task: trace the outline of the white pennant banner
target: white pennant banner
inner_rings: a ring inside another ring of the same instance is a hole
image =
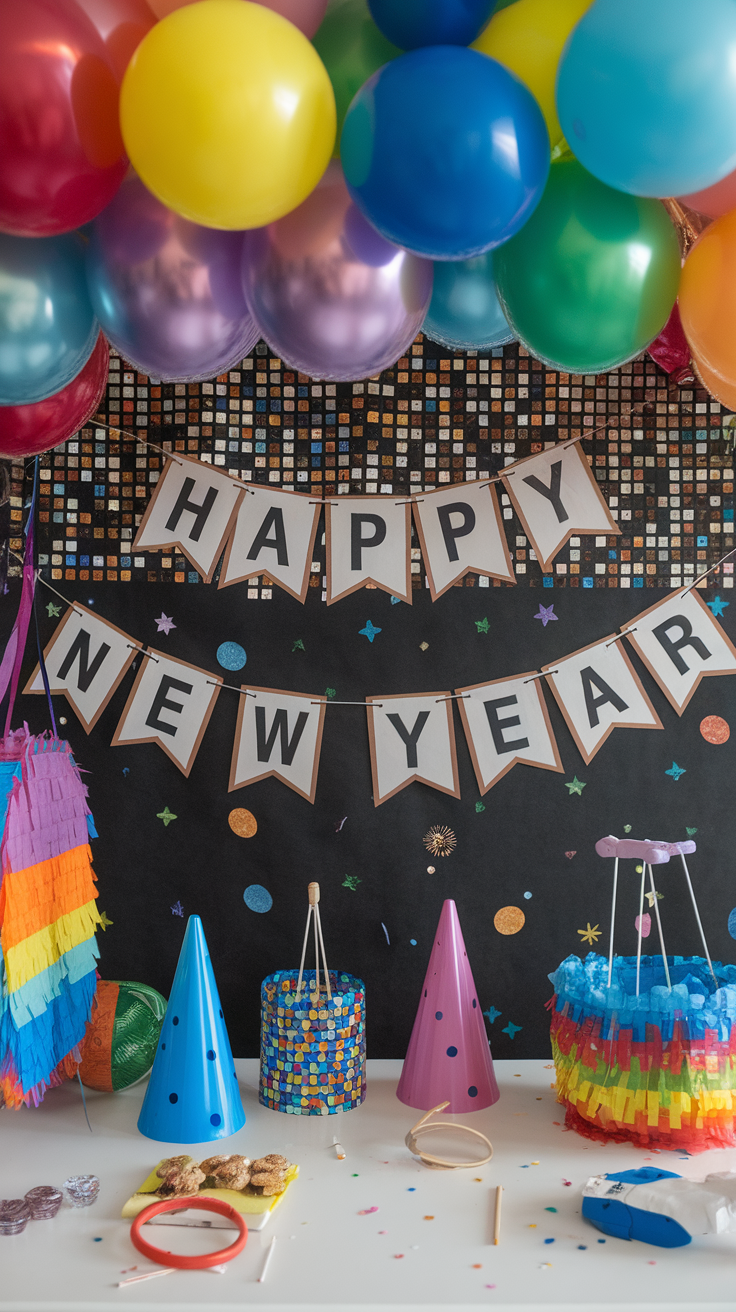
[[[625,629],[627,637],[674,708],[681,715],[703,676],[736,674],[736,649],[701,598],[692,590],[681,590],[633,619]]]
[[[504,486],[514,505],[543,570],[547,571],[555,556],[572,534],[620,534],[620,529],[613,519],[599,490],[585,456],[577,444],[553,447],[536,456],[507,467],[501,475]]]
[[[234,528],[228,543],[219,582],[221,588],[264,573],[294,597],[303,602],[307,593],[313,548],[321,509],[321,504],[308,496],[254,485],[253,495],[246,495],[239,506]]]
[[[564,770],[552,729],[539,677],[533,672],[508,678],[457,689],[458,703],[479,789],[482,796],[518,762],[557,772]]]
[[[315,796],[326,703],[310,695],[242,685],[243,690],[240,701],[230,773],[229,792],[271,776],[275,777],[313,804]]]
[[[244,491],[233,480],[206,463],[177,455],[168,459],[161,478],[149,503],[133,544],[133,550],[170,550],[178,548],[204,578],[205,582],[210,582],[229,533]]]
[[[412,600],[410,561],[410,506],[404,502],[396,502],[387,497],[379,502],[375,496],[345,498],[326,505],[327,579],[327,604],[332,603],[370,582],[410,604]]]
[[[543,668],[568,726],[585,763],[589,764],[614,728],[641,728],[662,729],[663,725],[650,702],[628,657],[614,634]]]
[[[121,746],[150,742],[157,743],[185,775],[189,775],[223,681],[209,672],[149,648],[145,656],[110,745]]]
[[[468,483],[425,495],[414,503],[414,514],[433,602],[466,573],[473,571],[511,583],[515,582],[512,563],[503,528],[495,488],[487,483]]]
[[[366,699],[374,797],[374,806],[378,806],[414,781],[421,782],[459,799],[460,794],[451,700],[448,693],[437,692],[402,696],[370,697]]]
[[[136,656],[138,644],[132,637],[87,609],[76,601],[56,629],[43,654],[51,693],[64,695],[79,719],[85,730],[89,734]],[[38,664],[24,690],[25,694],[44,694],[45,690]]]

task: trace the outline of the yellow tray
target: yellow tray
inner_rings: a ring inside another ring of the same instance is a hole
[[[256,1216],[272,1212],[282,1200],[292,1182],[298,1177],[299,1167],[293,1163],[286,1173],[284,1189],[278,1194],[266,1197],[225,1188],[200,1188],[197,1196],[221,1200],[229,1204],[240,1214]],[[156,1172],[161,1163],[158,1163],[140,1187],[126,1202],[121,1213],[123,1218],[134,1218],[146,1207],[163,1197],[158,1191],[161,1181]],[[187,1207],[188,1198],[183,1196],[180,1200],[182,1209]]]

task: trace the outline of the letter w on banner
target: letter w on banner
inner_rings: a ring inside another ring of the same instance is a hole
[[[414,781],[421,782],[459,799],[460,793],[451,700],[447,700],[449,693],[438,693],[366,698],[374,801],[376,807]]]
[[[577,443],[573,445],[563,444],[504,469],[501,478],[544,571],[548,570],[555,556],[572,534],[619,534],[620,530],[600,493],[584,454]]]
[[[239,710],[230,773],[229,792],[273,775],[313,804],[315,797],[326,702],[309,695],[244,685]]]
[[[495,488],[487,483],[466,483],[427,494],[413,503],[418,534],[426,565],[431,595],[433,601],[471,570],[511,583],[515,582],[511,560],[502,524]]]
[[[736,649],[699,595],[688,589],[677,592],[634,618],[625,630],[627,637],[674,708],[681,716],[703,676],[736,674]]]
[[[78,717],[86,732],[90,733],[137,654],[138,642],[125,633],[76,602],[67,612],[44,651],[44,657],[51,693],[64,695]],[[24,694],[44,694],[45,690],[38,664],[24,690]]]
[[[642,728],[663,729],[662,725],[621,643],[610,636],[580,650],[549,666],[543,667],[569,729],[586,764],[590,762],[614,728]]]
[[[461,698],[458,703],[480,792],[484,796],[517,762],[557,772],[564,770],[552,729],[547,707],[539,681],[532,672],[509,678],[456,689]]]
[[[205,463],[177,455],[169,458],[153,496],[147,508],[133,545],[133,550],[158,550],[178,548],[201,574],[206,582],[210,582],[244,492],[232,479]]]
[[[344,498],[326,505],[327,579],[327,603],[331,604],[369,582],[411,604],[412,598],[410,560],[410,507],[407,503],[367,496]]]
[[[208,672],[149,648],[143,662],[112,740],[111,746],[122,746],[150,742],[158,743],[185,776],[189,775],[219,692],[222,680]]]
[[[255,486],[252,495],[246,495],[240,505],[234,529],[227,547],[219,583],[222,588],[260,574],[265,573],[294,597],[304,602],[308,587],[312,552],[322,506],[312,498],[296,493]]]

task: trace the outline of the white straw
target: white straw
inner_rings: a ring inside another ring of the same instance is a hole
[[[318,903],[314,904],[314,935],[315,957],[315,989],[317,1000],[319,1003],[320,987],[320,969],[319,946],[318,932],[319,916],[319,910]]]
[[[638,998],[640,991],[640,970],[641,958],[642,936],[642,929],[644,894],[646,871],[646,865],[642,864],[642,875],[640,893],[638,935],[637,958],[636,987],[636,995]]]
[[[617,895],[618,864],[619,860],[617,855],[615,859],[612,902],[609,955],[608,986],[610,988],[612,980],[612,967],[614,948],[614,933]]]
[[[276,1242],[276,1235],[272,1239],[267,1251],[264,1263],[260,1274],[258,1278],[258,1283],[263,1283],[265,1281],[267,1273],[273,1254]]]
[[[714,982],[718,988],[718,982],[716,978],[711,959],[708,949],[702,924],[688,868],[684,854],[680,853],[698,926],[705,954]]]
[[[653,876],[651,863],[648,867],[654,908],[656,916],[657,923],[664,968],[668,988],[671,992],[672,988],[663,935],[656,891]]]
[[[297,990],[296,996],[299,997],[301,992],[304,965],[308,938],[310,922],[312,913],[312,907],[310,903],[306,924],[299,974]]]
[[[164,1268],[132,1276],[123,1281],[117,1283],[117,1287],[123,1287],[173,1273],[178,1268]]]
[[[319,933],[319,939],[321,947],[325,984],[327,990],[328,1000],[332,1000],[332,995],[323,937],[321,925],[321,918],[318,903],[315,909],[316,922]]]

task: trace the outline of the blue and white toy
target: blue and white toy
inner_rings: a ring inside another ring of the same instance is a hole
[[[699,1234],[736,1232],[736,1172],[713,1173],[701,1182],[688,1180],[674,1173],[651,1167],[591,1177],[583,1189],[583,1216],[606,1235],[627,1240],[634,1239],[665,1248],[686,1246]]]

